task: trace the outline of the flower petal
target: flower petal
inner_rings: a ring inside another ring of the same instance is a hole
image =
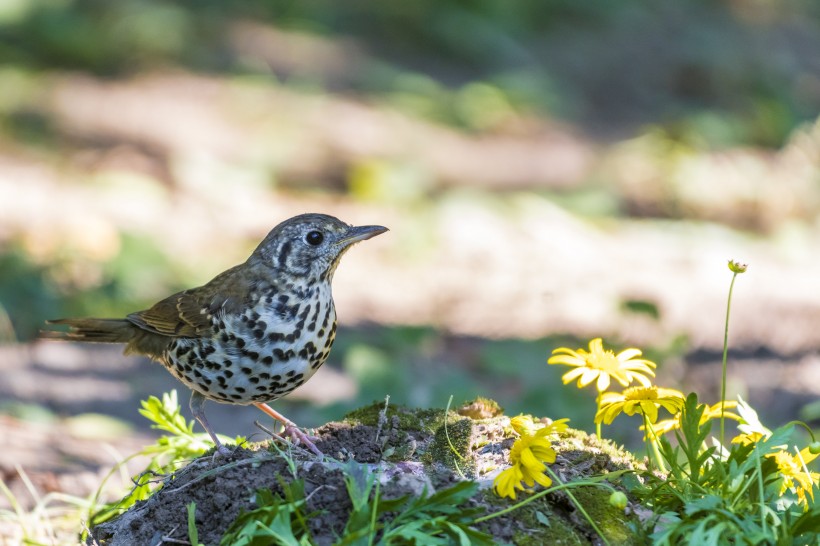
[[[615,356],[619,361],[624,362],[642,354],[640,350],[636,348],[629,348],[622,351]]]
[[[610,384],[610,375],[605,372],[600,372],[598,378],[596,387],[599,392],[606,391]]]
[[[596,379],[600,372],[600,370],[597,370],[588,368],[584,368],[581,376],[578,383],[579,387],[584,387]]]
[[[562,380],[564,384],[568,384],[574,380],[579,376],[584,373],[585,368],[579,367],[571,370],[566,373],[562,376]]]

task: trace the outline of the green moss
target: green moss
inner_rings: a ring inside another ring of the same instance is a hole
[[[446,428],[443,424],[435,431],[432,444],[428,453],[429,462],[439,463],[470,479],[475,476],[475,462],[472,456],[471,451],[473,440],[473,421],[468,418],[460,418],[454,421],[448,420]]]
[[[352,411],[345,415],[343,420],[353,425],[358,424],[370,426],[378,426],[379,420],[385,417],[391,422],[394,417],[398,419],[399,429],[403,431],[414,431],[434,433],[443,422],[445,411],[441,409],[412,409],[398,405],[388,405],[386,409],[384,402],[376,402]],[[451,411],[448,419],[454,420],[459,416]]]
[[[590,517],[596,523],[603,534],[612,544],[627,545],[637,544],[634,534],[629,527],[631,518],[622,510],[612,506],[609,502],[610,491],[599,487],[579,487],[572,490],[574,496]]]

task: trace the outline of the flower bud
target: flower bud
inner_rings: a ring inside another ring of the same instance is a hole
[[[729,260],[728,265],[729,268],[733,273],[738,274],[743,273],[747,271],[748,265],[737,262],[733,260]]]
[[[816,442],[812,442],[809,446],[809,451],[810,453],[815,455],[820,454],[820,441],[814,441]]]
[[[617,491],[611,494],[609,498],[609,504],[618,509],[622,510],[626,508],[628,501],[627,496],[623,492]]]

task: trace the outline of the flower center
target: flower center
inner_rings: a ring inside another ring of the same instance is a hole
[[[592,352],[585,356],[585,361],[590,368],[598,369],[607,372],[616,372],[620,369],[620,364],[613,351],[607,350],[598,350],[595,348]]]
[[[623,391],[624,399],[628,401],[647,400],[658,400],[658,391],[656,386],[645,387],[641,386],[628,388]]]

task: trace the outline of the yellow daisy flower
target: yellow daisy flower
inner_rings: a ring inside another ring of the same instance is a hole
[[[672,418],[659,421],[653,425],[653,430],[659,435],[669,432],[675,429],[679,429],[681,425],[681,413]],[[704,411],[699,422],[701,426],[711,419],[720,419],[721,413],[721,402],[710,406],[704,404],[698,405],[705,407]],[[738,414],[724,410],[724,417],[738,421],[742,421],[742,419]],[[725,401],[725,408],[733,408],[737,407],[737,401]],[[644,426],[640,426],[642,431]]]
[[[731,443],[738,443],[746,446],[757,443],[766,438],[764,434],[760,432],[753,432],[741,434],[732,439]]]
[[[635,348],[629,348],[617,354],[610,350],[604,350],[601,338],[596,338],[589,342],[589,352],[583,349],[573,350],[563,347],[555,349],[552,356],[548,359],[548,364],[562,364],[575,367],[562,376],[563,383],[567,384],[578,378],[578,387],[581,388],[595,381],[598,392],[604,392],[609,386],[612,378],[625,387],[637,380],[643,386],[648,387],[651,383],[649,376],[654,377],[656,364],[648,360],[635,358],[642,354],[640,350]]]
[[[814,494],[813,489],[820,484],[820,473],[807,471],[805,465],[816,458],[819,454],[812,454],[808,447],[800,451],[798,455],[792,455],[783,450],[766,456],[775,460],[782,479],[780,493],[781,497],[788,489],[798,496],[798,502],[808,509],[807,494],[814,502]]]
[[[634,387],[625,389],[622,393],[607,392],[601,394],[600,408],[595,417],[595,423],[602,422],[608,425],[612,423],[615,417],[622,412],[630,416],[638,412],[644,415],[650,423],[655,423],[658,415],[658,408],[662,407],[674,415],[681,411],[685,402],[685,398],[682,392],[672,389],[661,388],[654,386],[647,387]]]
[[[516,489],[525,490],[525,484],[529,489],[538,483],[545,487],[549,487],[553,481],[546,475],[546,463],[554,463],[557,455],[551,445],[549,437],[553,433],[567,429],[566,418],[538,428],[529,416],[520,416],[511,420],[513,427],[520,435],[511,448],[510,457],[511,467],[503,471],[495,478],[493,486],[498,496],[516,498]]]

